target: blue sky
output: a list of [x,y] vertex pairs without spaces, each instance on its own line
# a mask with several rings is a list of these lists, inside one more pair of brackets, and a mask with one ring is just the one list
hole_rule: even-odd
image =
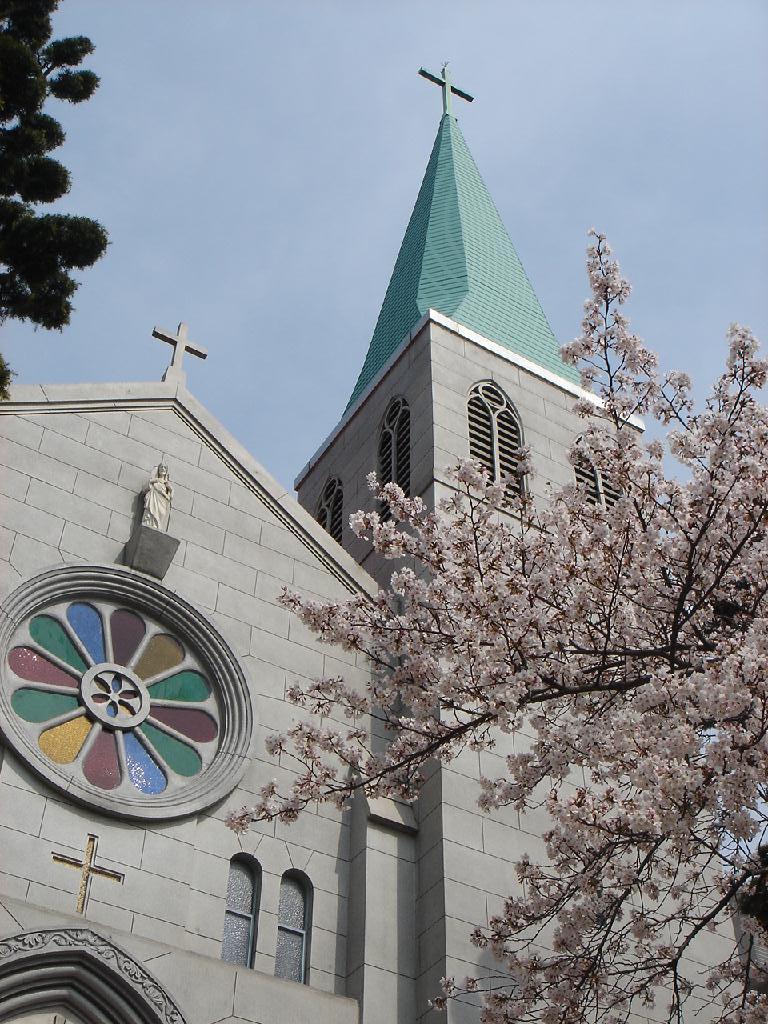
[[103,80],[95,98],[80,107],[59,107],[69,137],[59,155],[73,173],[73,191],[59,207],[98,218],[111,233],[108,254],[83,276],[71,325],[60,335],[6,322],[1,347],[23,383],[160,379],[171,350],[151,338],[152,326],[189,322],[190,336],[210,350],[206,363],[188,357],[189,387],[286,486],[337,421],[358,375],[440,119],[440,92],[415,74],[422,63],[436,71],[449,58],[455,83],[477,97],[472,105],[454,101],[462,130],[560,341],[576,336],[587,287],[582,260],[589,226],[605,230],[635,290],[628,308],[635,329],[660,355],[663,366],[687,369],[704,388],[723,362],[725,329],[733,319],[748,324],[768,343],[768,7],[763,0],[344,0],[111,0],[62,0],[57,34],[87,34],[97,46],[90,64]]

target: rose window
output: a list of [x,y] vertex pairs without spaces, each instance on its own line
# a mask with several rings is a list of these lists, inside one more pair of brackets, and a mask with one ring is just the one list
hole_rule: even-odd
[[[189,813],[189,799],[202,806],[231,789],[242,771],[250,730],[250,709],[242,676],[231,653],[216,632],[176,596],[170,623],[163,588],[115,566],[112,572],[129,581],[143,601],[109,600],[101,593],[77,595],[45,604],[22,618],[8,639],[3,669],[3,705],[10,739],[33,754],[33,767],[77,798],[136,816]],[[191,626],[201,642],[196,644],[189,635]],[[232,784],[222,785],[228,770]]]

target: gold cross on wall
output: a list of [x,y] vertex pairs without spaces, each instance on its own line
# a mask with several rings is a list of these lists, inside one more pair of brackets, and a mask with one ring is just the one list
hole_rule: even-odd
[[188,338],[188,325],[182,322],[178,326],[176,335],[165,329],[155,326],[152,332],[152,337],[173,345],[173,354],[171,363],[164,373],[162,380],[174,381],[184,384],[186,383],[186,374],[182,367],[183,356],[186,351],[202,359],[206,359],[208,354],[206,349],[196,343],[191,342]]
[[77,896],[76,909],[77,913],[83,914],[88,901],[91,875],[97,875],[122,884],[125,876],[118,872],[96,866],[95,862],[98,838],[94,835],[88,835],[86,843],[85,853],[82,861],[64,854],[52,853],[53,862],[81,870],[81,878]]

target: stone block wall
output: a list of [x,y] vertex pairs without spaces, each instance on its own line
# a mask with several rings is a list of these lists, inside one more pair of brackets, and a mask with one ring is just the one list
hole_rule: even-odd
[[[534,469],[526,482],[537,504],[546,505],[552,491],[575,481],[568,451],[586,423],[574,410],[577,397],[572,385],[560,384],[437,315],[421,326],[348,421],[340,427],[299,482],[299,500],[311,513],[328,476],[338,476],[344,484],[345,513],[373,506],[365,485],[365,475],[374,466],[384,410],[393,396],[403,394],[410,402],[412,421],[412,493],[421,495],[431,508],[452,492],[447,470],[469,456],[467,401],[471,387],[480,381],[492,380],[505,391],[517,411]],[[428,1000],[440,991],[441,977],[490,976],[499,969],[494,957],[470,944],[470,932],[503,909],[503,898],[517,888],[514,865],[524,852],[545,860],[542,836],[550,822],[543,806],[521,815],[509,808],[483,815],[478,806],[480,774],[496,777],[506,774],[505,755],[532,742],[523,731],[514,736],[498,736],[494,751],[464,754],[446,767],[436,767],[429,773],[417,805],[415,934],[417,939],[416,1020],[435,1023],[444,1017],[428,1009]],[[344,546],[385,586],[393,564],[381,562],[361,543],[345,534]],[[453,1024],[479,1020],[477,999],[450,1004],[446,1017]],[[705,963],[723,949],[718,936],[699,942],[700,951],[692,950],[692,962]]]
[[[469,456],[467,401],[469,391],[478,381],[493,380],[505,391],[518,412],[526,444],[531,448],[533,471],[528,483],[537,502],[547,502],[550,489],[574,481],[567,451],[585,423],[572,411],[576,400],[573,390],[560,387],[434,318],[420,328],[349,420],[340,427],[298,484],[298,499],[311,514],[328,477],[339,476],[344,487],[345,525],[350,512],[373,505],[364,478],[376,465],[378,442],[385,410],[393,397],[403,394],[411,408],[411,493],[422,496],[431,508],[451,491],[446,470]],[[484,923],[501,908],[503,896],[515,888],[514,862],[527,850],[542,846],[540,836],[547,822],[543,811],[522,822],[516,812],[504,811],[483,815],[478,809],[480,757],[486,758],[485,772],[504,774],[503,756],[524,738],[499,737],[495,754],[465,754],[448,768],[435,769],[426,783],[418,803],[416,935],[418,963],[416,993],[417,1019],[439,1019],[427,1006],[429,998],[440,992],[439,979],[446,975],[486,974],[496,968],[492,956],[478,952],[468,939],[473,926]],[[363,544],[345,531],[343,545],[384,586],[394,566],[379,559]],[[454,1004],[448,1011],[448,1020],[477,1019],[477,1005]]]
[[297,479],[298,501],[314,516],[322,491],[330,477],[340,478],[344,491],[344,527],[341,545],[380,583],[387,584],[393,568],[370,551],[370,547],[353,536],[347,525],[350,513],[375,507],[365,476],[377,468],[378,444],[384,415],[392,398],[405,396],[411,409],[411,494],[421,496],[431,507],[447,494],[447,470],[468,457],[467,398],[472,386],[482,380],[493,380],[507,393],[519,415],[526,445],[531,449],[533,472],[527,482],[536,500],[546,502],[552,489],[574,481],[567,451],[585,424],[573,411],[576,399],[571,386],[559,387],[497,352],[448,327],[439,318],[426,320],[363,402],[334,433]]
[[88,835],[98,835],[97,863],[125,875],[123,884],[93,876],[84,921],[219,961],[229,861],[238,852],[252,853],[263,869],[255,969],[273,975],[280,878],[291,867],[305,872],[314,886],[310,979],[312,989],[341,994],[346,991],[349,830],[347,816],[326,805],[307,812],[295,826],[261,824],[239,839],[223,823],[228,810],[253,803],[260,788],[272,778],[289,782],[292,770],[267,754],[263,742],[270,733],[288,728],[299,712],[285,700],[286,689],[297,679],[308,680],[342,668],[347,676],[363,681],[366,670],[346,653],[324,647],[276,602],[284,586],[306,595],[340,599],[365,586],[364,575],[319,528],[261,469],[227,451],[203,410],[186,397],[194,416],[180,406],[168,385],[156,385],[137,399],[128,386],[97,398],[75,388],[17,389],[20,401],[3,408],[0,423],[0,598],[45,568],[71,562],[115,564],[131,531],[151,469],[161,460],[169,464],[174,496],[169,532],[182,542],[163,584],[194,605],[215,625],[237,656],[247,676],[256,725],[250,762],[241,783],[226,799],[194,818],[160,822],[125,821],[75,804],[37,778],[7,749],[0,768],[0,894],[61,914],[73,914],[80,872],[52,860],[53,852],[81,859]]
[[428,330],[426,326],[403,351],[377,388],[370,393],[353,415],[338,431],[319,457],[297,482],[298,501],[311,515],[315,515],[319,498],[328,480],[336,476],[343,484],[344,503],[342,545],[367,572],[380,582],[387,582],[392,573],[392,563],[386,563],[371,551],[369,546],[354,536],[348,526],[349,515],[357,511],[374,509],[375,503],[367,484],[367,474],[378,471],[378,446],[384,417],[391,400],[404,396],[410,408],[411,470],[411,494],[424,495],[432,485],[434,439],[432,417],[431,361]]
[[568,457],[568,450],[585,426],[585,421],[574,412],[576,397],[573,392],[533,373],[512,361],[439,324],[431,324],[431,372],[434,408],[435,436],[434,466],[436,481],[446,483],[445,470],[469,455],[467,419],[467,399],[471,387],[480,381],[492,380],[505,392],[516,408],[523,432],[523,442],[530,448],[533,470],[528,484],[535,499],[545,503],[551,490],[574,482],[573,470]]

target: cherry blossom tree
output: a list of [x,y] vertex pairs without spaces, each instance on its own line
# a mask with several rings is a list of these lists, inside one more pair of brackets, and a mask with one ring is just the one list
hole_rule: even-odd
[[[392,513],[362,512],[352,517],[353,529],[396,565],[389,590],[339,603],[320,603],[285,594],[283,600],[324,641],[365,656],[374,669],[365,690],[334,677],[291,690],[290,699],[306,711],[287,735],[275,735],[269,749],[297,771],[290,792],[266,785],[256,806],[231,814],[229,825],[242,830],[255,818],[291,820],[312,800],[347,801],[354,790],[411,800],[429,761],[449,762],[466,748],[491,749],[499,736],[524,728],[536,738],[527,752],[507,756],[504,777],[480,779],[481,807],[534,807],[544,786],[550,820],[543,862],[522,856],[515,869],[522,884],[474,941],[498,955],[503,973],[484,998],[485,1022],[615,1023],[652,1006],[680,1022],[705,1001],[707,1020],[751,1024],[768,1019],[767,977],[756,951],[768,938],[768,414],[759,400],[768,370],[748,329],[731,326],[726,367],[703,406],[695,410],[688,376],[659,373],[656,358],[631,331],[622,310],[630,291],[603,235],[595,233],[586,258],[591,290],[580,337],[563,350],[595,397],[578,403],[585,426],[571,453],[574,465],[593,465],[610,482],[617,501],[608,508],[575,483],[536,505],[526,491],[491,481],[471,462],[456,468],[453,495],[434,512],[390,483],[376,492]],[[720,935],[723,958],[713,969],[701,968],[688,957],[702,934]],[[660,421],[665,441],[647,441],[636,425],[639,415]],[[478,982],[448,980],[437,1004]],[[372,720],[390,731],[388,744],[372,744]]]

